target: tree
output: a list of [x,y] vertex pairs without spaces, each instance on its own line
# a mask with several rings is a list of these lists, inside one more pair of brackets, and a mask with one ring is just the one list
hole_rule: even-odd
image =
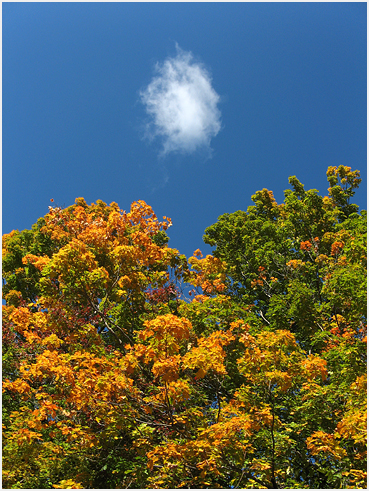
[[3,437],[3,484],[10,488],[192,488],[365,488],[366,410],[365,386],[366,364],[366,227],[365,212],[348,202],[359,183],[359,173],[343,166],[329,169],[330,195],[322,199],[316,190],[305,191],[303,185],[293,176],[283,204],[277,204],[270,190],[257,191],[248,211],[224,215],[205,231],[204,241],[215,247],[214,253],[204,258],[198,249],[189,260],[167,245],[169,218],[159,222],[151,208],[142,201],[132,204],[130,213],[99,201],[88,206],[81,197],[70,208],[51,207],[30,231],[16,232],[3,236],[3,292],[6,302],[3,312]]

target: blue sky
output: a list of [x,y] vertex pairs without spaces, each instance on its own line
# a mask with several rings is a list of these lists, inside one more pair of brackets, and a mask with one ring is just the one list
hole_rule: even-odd
[[283,201],[283,190],[288,188],[288,176],[295,175],[309,188],[317,188],[324,196],[328,186],[325,173],[328,166],[344,164],[361,170],[363,181],[354,201],[366,209],[366,89],[366,2],[358,3],[3,3],[3,233],[28,228],[47,212],[51,197],[58,206],[69,206],[81,195],[89,203],[101,199],[108,203],[114,201],[127,211],[132,201],[142,199],[152,206],[159,218],[165,215],[173,219],[169,244],[188,256],[197,248],[208,254],[211,248],[202,244],[202,234],[221,214],[247,208],[255,191],[265,187],[273,190],[278,202]]

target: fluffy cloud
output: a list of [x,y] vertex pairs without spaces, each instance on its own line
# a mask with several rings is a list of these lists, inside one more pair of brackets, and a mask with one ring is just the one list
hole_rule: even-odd
[[200,148],[210,149],[211,138],[217,135],[221,128],[220,112],[217,106],[220,98],[212,87],[210,74],[203,65],[194,61],[191,53],[182,50],[177,46],[177,53],[175,57],[166,59],[162,64],[157,64],[155,68],[155,75],[146,89],[140,92],[141,102],[145,105],[150,121],[147,126],[147,135],[152,139],[156,137],[161,138],[163,145],[163,155],[173,152],[180,152],[191,153]]

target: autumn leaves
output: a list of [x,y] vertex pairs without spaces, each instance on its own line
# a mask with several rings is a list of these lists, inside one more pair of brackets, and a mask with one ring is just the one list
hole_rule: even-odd
[[148,488],[314,488],[365,487],[366,359],[366,220],[349,201],[359,182],[359,173],[343,166],[328,169],[329,196],[323,198],[314,190],[308,190],[293,176],[283,204],[277,204],[271,191],[264,189],[253,196],[254,204],[248,211],[224,215],[205,232],[205,241],[214,247],[214,254],[203,257],[199,248],[189,260],[167,245],[168,217],[160,221],[144,201],[133,203],[129,212],[100,201],[89,205],[80,197],[69,209],[53,208],[28,231],[15,231],[3,237],[3,268],[5,305],[3,309],[3,422],[4,426],[3,477],[6,487],[33,488]]

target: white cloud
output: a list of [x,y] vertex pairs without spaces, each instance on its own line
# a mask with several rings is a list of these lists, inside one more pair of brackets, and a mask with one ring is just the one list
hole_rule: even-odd
[[140,92],[141,101],[145,106],[151,122],[147,124],[147,135],[152,139],[156,137],[161,138],[163,145],[163,155],[173,152],[180,152],[191,153],[201,148],[210,149],[211,138],[217,135],[221,128],[220,112],[217,106],[220,98],[212,87],[210,74],[202,64],[193,61],[192,53],[181,50],[177,45],[177,55],[173,58],[168,58],[161,64],[157,64],[155,68],[156,74],[146,89]]

